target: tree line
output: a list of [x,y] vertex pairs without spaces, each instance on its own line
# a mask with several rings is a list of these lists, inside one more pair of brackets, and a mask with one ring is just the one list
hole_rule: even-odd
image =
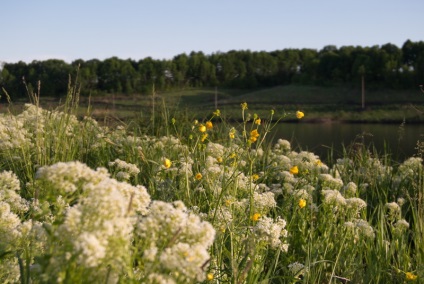
[[136,93],[146,94],[151,92],[153,86],[158,90],[166,90],[196,87],[220,87],[244,89],[264,88],[280,85],[295,84],[331,85],[340,84],[357,86],[363,76],[369,86],[401,89],[414,88],[424,83],[424,41],[414,42],[407,40],[401,48],[389,43],[379,46],[366,47],[356,46],[343,46],[339,48],[329,45],[320,50],[310,49],[286,49],[267,52],[263,51],[235,50],[205,55],[202,51],[176,55],[170,60],[156,60],[149,57],[137,61],[132,59],[121,59],[114,57],[103,60],[94,59],[85,61],[81,59],[68,63],[62,60],[54,59],[39,61],[11,63],[4,63],[0,75],[0,85],[13,97],[22,97],[27,95],[27,88],[36,90],[38,82],[41,82],[41,96],[61,96],[66,93],[70,76],[75,78],[77,71],[82,94],[94,94],[117,93],[131,94]]

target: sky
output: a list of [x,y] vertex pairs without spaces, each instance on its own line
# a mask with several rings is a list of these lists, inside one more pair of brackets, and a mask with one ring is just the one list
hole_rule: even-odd
[[201,51],[207,55],[234,50],[271,51],[292,48],[298,49],[309,48],[319,50],[328,45],[343,46],[371,46],[389,43],[402,47],[403,43],[408,39],[415,42],[424,40],[424,0],[265,0],[261,1],[242,0],[102,0],[2,0],[0,6],[0,62],[15,63],[19,61],[30,62],[34,60],[61,59],[69,63],[77,59],[89,60],[96,59],[102,60],[115,56],[122,59],[139,60],[148,57],[155,59],[171,59],[177,55],[194,51]]

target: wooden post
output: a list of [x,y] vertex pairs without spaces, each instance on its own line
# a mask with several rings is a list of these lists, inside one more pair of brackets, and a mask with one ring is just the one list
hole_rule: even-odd
[[153,83],[152,90],[152,120],[153,134],[155,130],[155,86]]
[[362,75],[361,80],[362,78],[361,82],[362,80],[362,109],[366,108],[365,107],[365,84],[364,75]]

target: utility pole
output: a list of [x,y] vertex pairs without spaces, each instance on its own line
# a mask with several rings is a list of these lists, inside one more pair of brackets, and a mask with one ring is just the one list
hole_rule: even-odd
[[364,79],[365,73],[365,66],[363,65],[361,65],[358,71],[361,76],[361,93],[362,109],[365,109],[365,77]]
[[365,107],[365,83],[364,76],[363,74],[361,79],[362,83],[362,109],[366,108]]
[[153,82],[152,91],[152,120],[153,134],[155,130],[155,85]]

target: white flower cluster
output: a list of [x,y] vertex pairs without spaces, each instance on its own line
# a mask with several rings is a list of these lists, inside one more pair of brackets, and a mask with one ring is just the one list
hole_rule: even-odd
[[295,262],[288,265],[289,270],[293,277],[298,278],[302,275],[304,275],[308,270],[308,269],[304,264],[297,262]]
[[136,165],[129,163],[119,159],[115,159],[115,160],[108,163],[109,166],[115,168],[117,172],[115,177],[119,180],[129,180],[133,175],[133,177],[140,173],[140,171]]
[[29,208],[29,202],[21,197],[18,193],[20,190],[20,183],[18,178],[13,172],[9,171],[5,171],[0,173],[0,201],[8,203],[11,211],[17,214],[21,214],[27,212]]
[[341,193],[337,190],[327,189],[325,189],[321,191],[321,193],[323,196],[323,203],[326,204],[338,206],[345,206],[346,204],[346,200]]
[[50,166],[41,167],[36,173],[36,180],[49,184],[44,187],[51,187],[51,189],[55,190],[55,195],[67,195],[75,193],[77,190],[81,190],[83,186],[88,183],[92,183],[96,184],[101,181],[109,178],[109,174],[105,168],[100,168],[95,171],[91,170],[87,165],[76,161],[70,162],[60,162]]
[[407,178],[412,179],[420,174],[422,175],[423,173],[423,159],[418,157],[411,157],[403,162],[399,167],[398,172],[399,178],[403,179]]
[[87,268],[98,267],[98,275],[104,275],[107,264],[114,271],[118,271],[124,264],[128,256],[132,233],[135,221],[133,212],[147,213],[147,208],[150,203],[150,197],[145,188],[141,186],[135,186],[110,178],[105,169],[93,170],[79,162],[68,162],[40,168],[36,176],[46,187],[46,191],[51,190],[59,193],[65,188],[65,193],[74,192],[78,189],[80,194],[78,198],[78,202],[66,210],[63,223],[54,230],[53,238],[59,240],[61,244],[59,250],[58,241],[49,241],[50,250],[55,251],[52,257],[54,261],[50,262],[57,264],[46,268],[45,273],[54,275],[60,272],[61,267],[71,259],[75,259],[80,266]]
[[26,149],[30,148],[31,142],[31,136],[29,132],[24,128],[24,123],[15,116],[9,115],[0,115],[0,152],[6,151],[10,151],[12,150],[21,148]]
[[[262,213],[269,212],[269,210],[276,207],[276,202],[274,197],[274,193],[270,192],[259,193],[255,191],[253,194],[253,198],[254,202],[255,210]],[[249,201],[247,199],[244,204],[249,205]]]
[[[233,220],[233,214],[231,209],[226,207],[216,207],[209,211],[208,218],[208,219],[214,226],[214,227],[222,229],[220,230],[224,232],[226,228],[230,226],[230,225]],[[245,205],[244,202],[243,205]]]
[[343,186],[343,181],[339,178],[335,178],[330,174],[320,174],[319,178],[321,182],[321,186],[324,188],[327,187],[330,189],[336,190],[340,190]]
[[324,172],[328,171],[328,167],[320,161],[319,157],[315,154],[311,152],[305,151],[297,152],[293,151],[288,154],[288,156],[291,161],[292,165],[296,165],[301,169],[304,171],[313,172],[318,172],[316,173]]
[[385,203],[385,207],[387,210],[387,216],[391,219],[397,219],[400,217],[401,213],[401,208],[398,203],[395,202]]
[[345,199],[347,207],[348,208],[352,209],[358,213],[359,213],[359,211],[367,207],[367,204],[363,199],[355,197],[351,197],[353,198],[349,198]]
[[254,231],[259,241],[263,241],[267,244],[274,249],[280,249],[284,252],[288,252],[288,245],[283,239],[287,237],[286,222],[283,218],[277,218],[275,221],[271,218],[264,216],[259,219],[254,227]]
[[373,239],[375,236],[374,230],[372,226],[365,220],[361,219],[354,219],[351,221],[345,222],[344,224],[346,228],[353,230],[354,234],[354,238],[356,242],[360,237],[369,238]]
[[347,197],[351,197],[355,196],[355,195],[357,191],[357,185],[353,182],[349,182],[344,186],[342,191],[345,195]]
[[166,280],[166,275],[174,275],[178,283],[205,280],[205,270],[210,257],[208,251],[214,240],[215,235],[215,231],[211,224],[202,220],[196,215],[189,213],[182,202],[177,201],[172,204],[160,201],[153,201],[150,207],[149,214],[143,217],[140,217],[136,227],[136,234],[142,241],[147,248],[142,259],[142,265],[147,274],[139,276],[145,279],[149,274],[162,275]]
[[399,221],[398,219],[394,225],[395,228],[401,231],[404,231],[409,229],[410,225],[405,219],[400,219]]
[[16,214],[12,212],[9,204],[3,201],[0,201],[0,247],[5,246],[13,245],[14,241],[20,236],[19,227],[21,224],[20,218]]
[[290,142],[284,139],[278,139],[276,145],[275,143],[274,148],[275,150],[279,150],[284,153],[289,153],[287,152],[291,151],[291,146]]

